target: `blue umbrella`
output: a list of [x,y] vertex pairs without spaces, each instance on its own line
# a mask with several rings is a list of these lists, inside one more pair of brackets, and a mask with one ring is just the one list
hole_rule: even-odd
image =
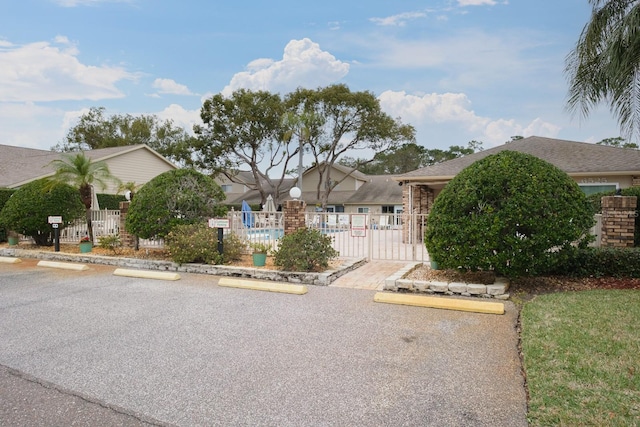
[[242,221],[245,227],[250,228],[254,227],[254,217],[252,213],[252,210],[248,203],[244,200],[242,202],[242,209],[241,207],[242,215]]

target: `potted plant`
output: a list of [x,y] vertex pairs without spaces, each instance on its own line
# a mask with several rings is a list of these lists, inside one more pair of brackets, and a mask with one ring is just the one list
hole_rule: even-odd
[[80,253],[88,253],[92,251],[92,247],[93,245],[91,241],[88,236],[85,236],[81,238],[79,245],[80,249]]
[[260,242],[254,242],[250,244],[253,251],[253,262],[254,266],[265,266],[268,251],[271,249],[270,245]]
[[8,243],[10,246],[14,246],[18,245],[19,241],[19,236],[17,232],[9,230],[11,231],[8,231],[7,238]]

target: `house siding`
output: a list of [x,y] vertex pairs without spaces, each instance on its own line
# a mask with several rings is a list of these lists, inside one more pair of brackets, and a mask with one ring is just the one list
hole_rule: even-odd
[[[117,176],[123,183],[130,182],[134,182],[138,185],[144,184],[160,174],[175,169],[172,165],[145,149],[139,149],[105,160],[112,175]],[[101,192],[109,194],[117,194],[118,186],[108,182],[108,188]]]

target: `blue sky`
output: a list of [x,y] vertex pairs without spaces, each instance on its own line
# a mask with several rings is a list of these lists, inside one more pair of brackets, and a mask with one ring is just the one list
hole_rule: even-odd
[[605,106],[584,120],[565,111],[567,84],[563,73],[565,56],[572,49],[591,11],[587,0],[436,0],[391,2],[387,0],[302,2],[287,0],[230,2],[215,0],[21,0],[4,2],[0,16],[0,144],[48,149],[60,141],[79,116],[91,107],[105,107],[108,114],[154,114],[189,129],[199,121],[199,110],[205,97],[243,87],[285,93],[301,86],[313,88],[344,82],[353,90],[368,90],[377,95],[385,112],[415,126],[418,143],[429,148],[445,148],[478,139],[487,148],[509,141],[511,135],[535,135],[590,142],[619,135],[619,128]]

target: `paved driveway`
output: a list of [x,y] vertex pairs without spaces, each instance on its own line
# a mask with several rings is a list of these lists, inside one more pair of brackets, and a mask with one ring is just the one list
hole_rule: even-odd
[[[0,365],[60,390],[63,394],[79,396],[152,423],[187,426],[427,426],[525,426],[525,398],[516,347],[515,308],[507,303],[507,315],[497,316],[373,303],[374,291],[311,286],[307,295],[298,296],[218,287],[213,276],[184,275],[181,281],[169,282],[111,276],[113,268],[96,266],[85,272],[69,272],[33,267],[28,261],[23,266],[0,264]],[[7,398],[0,400],[0,425],[11,421]],[[84,425],[109,424],[96,419]],[[52,405],[50,415],[55,421],[56,407]]]

